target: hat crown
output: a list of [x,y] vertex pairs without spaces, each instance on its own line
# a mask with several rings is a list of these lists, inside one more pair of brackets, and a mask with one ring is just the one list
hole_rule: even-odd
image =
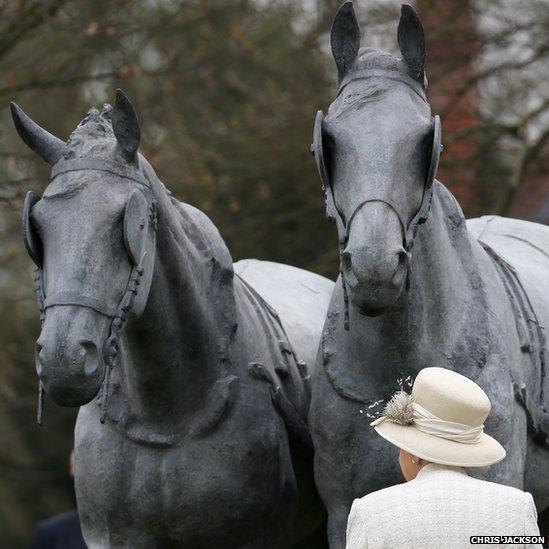
[[415,380],[412,390],[412,395],[415,402],[437,417],[444,420],[467,425],[471,427],[477,427],[483,424],[491,410],[490,400],[484,391],[473,381],[462,375],[447,369],[435,367],[428,367],[420,371]]

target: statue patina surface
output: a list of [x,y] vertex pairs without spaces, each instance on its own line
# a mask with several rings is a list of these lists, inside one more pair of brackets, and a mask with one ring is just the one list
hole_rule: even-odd
[[506,447],[508,458],[478,475],[532,492],[540,513],[549,506],[549,380],[546,374],[548,350],[542,326],[549,326],[549,227],[527,222],[491,216],[467,221],[454,197],[435,177],[440,151],[440,121],[433,116],[425,95],[425,39],[421,22],[411,6],[403,6],[397,32],[402,57],[360,46],[360,29],[351,2],[345,2],[337,14],[331,30],[332,48],[338,71],[338,94],[325,119],[320,112],[316,119],[312,147],[326,195],[327,214],[337,223],[341,257],[341,275],[334,290],[322,336],[313,383],[309,420],[315,448],[315,478],[329,515],[329,539],[331,548],[344,548],[347,517],[353,499],[402,481],[395,450],[368,425],[381,413],[389,397],[401,388],[408,389],[420,368],[441,365],[473,378],[489,395],[493,409],[484,428]]
[[135,111],[126,96],[119,90],[114,106],[90,111],[65,143],[39,127],[15,105],[11,105],[14,121],[22,140],[53,166],[51,180],[42,197],[29,192],[22,217],[26,247],[36,265],[36,291],[43,324],[35,351],[42,400],[44,390],[59,405],[80,407],[75,432],[75,480],[78,505],[85,540],[90,548],[125,547],[202,547],[277,548],[323,546],[325,513],[313,482],[312,447],[307,421],[310,394],[309,379],[333,285],[328,279],[288,266],[249,259],[233,264],[229,251],[212,221],[196,208],[173,199],[139,150],[140,132]]

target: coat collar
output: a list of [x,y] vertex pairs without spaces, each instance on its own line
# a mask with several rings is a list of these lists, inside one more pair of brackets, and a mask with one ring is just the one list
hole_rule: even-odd
[[464,468],[460,467],[453,466],[443,465],[433,463],[429,463],[420,469],[415,479],[423,480],[426,478],[443,473],[449,473],[453,475],[463,475],[467,476],[467,472]]

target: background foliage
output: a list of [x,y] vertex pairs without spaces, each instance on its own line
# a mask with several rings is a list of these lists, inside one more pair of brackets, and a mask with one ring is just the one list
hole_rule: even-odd
[[[326,109],[335,91],[335,71],[330,57],[328,31],[338,0],[3,0],[0,4],[0,436],[0,538],[8,546],[25,546],[36,521],[74,506],[68,467],[75,413],[47,403],[45,427],[34,425],[36,390],[33,347],[40,328],[32,291],[32,267],[20,241],[19,214],[26,189],[42,192],[48,181],[48,168],[18,141],[9,116],[8,100],[16,100],[38,123],[65,140],[89,108],[112,100],[116,86],[124,89],[136,105],[142,122],[142,150],[173,194],[207,212],[226,239],[234,259],[257,257],[296,265],[333,277],[338,270],[336,232],[325,218],[322,193],[309,148],[313,117],[318,108]],[[446,147],[441,174],[470,216],[489,212],[539,216],[547,185],[542,175],[547,133],[547,68],[549,16],[545,0],[456,2],[445,0],[417,1],[426,27],[429,47],[430,94],[435,111],[442,114]],[[363,44],[395,50],[398,2],[356,0],[364,35]],[[512,211],[522,186],[527,184],[533,207]]]

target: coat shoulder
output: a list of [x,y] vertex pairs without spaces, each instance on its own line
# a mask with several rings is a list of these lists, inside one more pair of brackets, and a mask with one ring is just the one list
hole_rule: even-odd
[[522,511],[522,514],[526,516],[537,516],[536,507],[531,493],[509,486],[488,481],[482,481],[477,481],[482,483],[485,489],[493,494],[493,500],[504,502],[507,507],[516,510],[517,512]]
[[384,502],[397,500],[400,498],[410,490],[410,483],[401,483],[376,491],[370,493],[360,498],[354,500],[353,505],[357,509],[375,508]]
[[489,481],[482,480],[471,477],[468,478],[481,490],[491,491],[496,496],[501,497],[516,503],[521,503],[528,506],[532,497],[530,493],[521,490],[514,487],[509,486]]

